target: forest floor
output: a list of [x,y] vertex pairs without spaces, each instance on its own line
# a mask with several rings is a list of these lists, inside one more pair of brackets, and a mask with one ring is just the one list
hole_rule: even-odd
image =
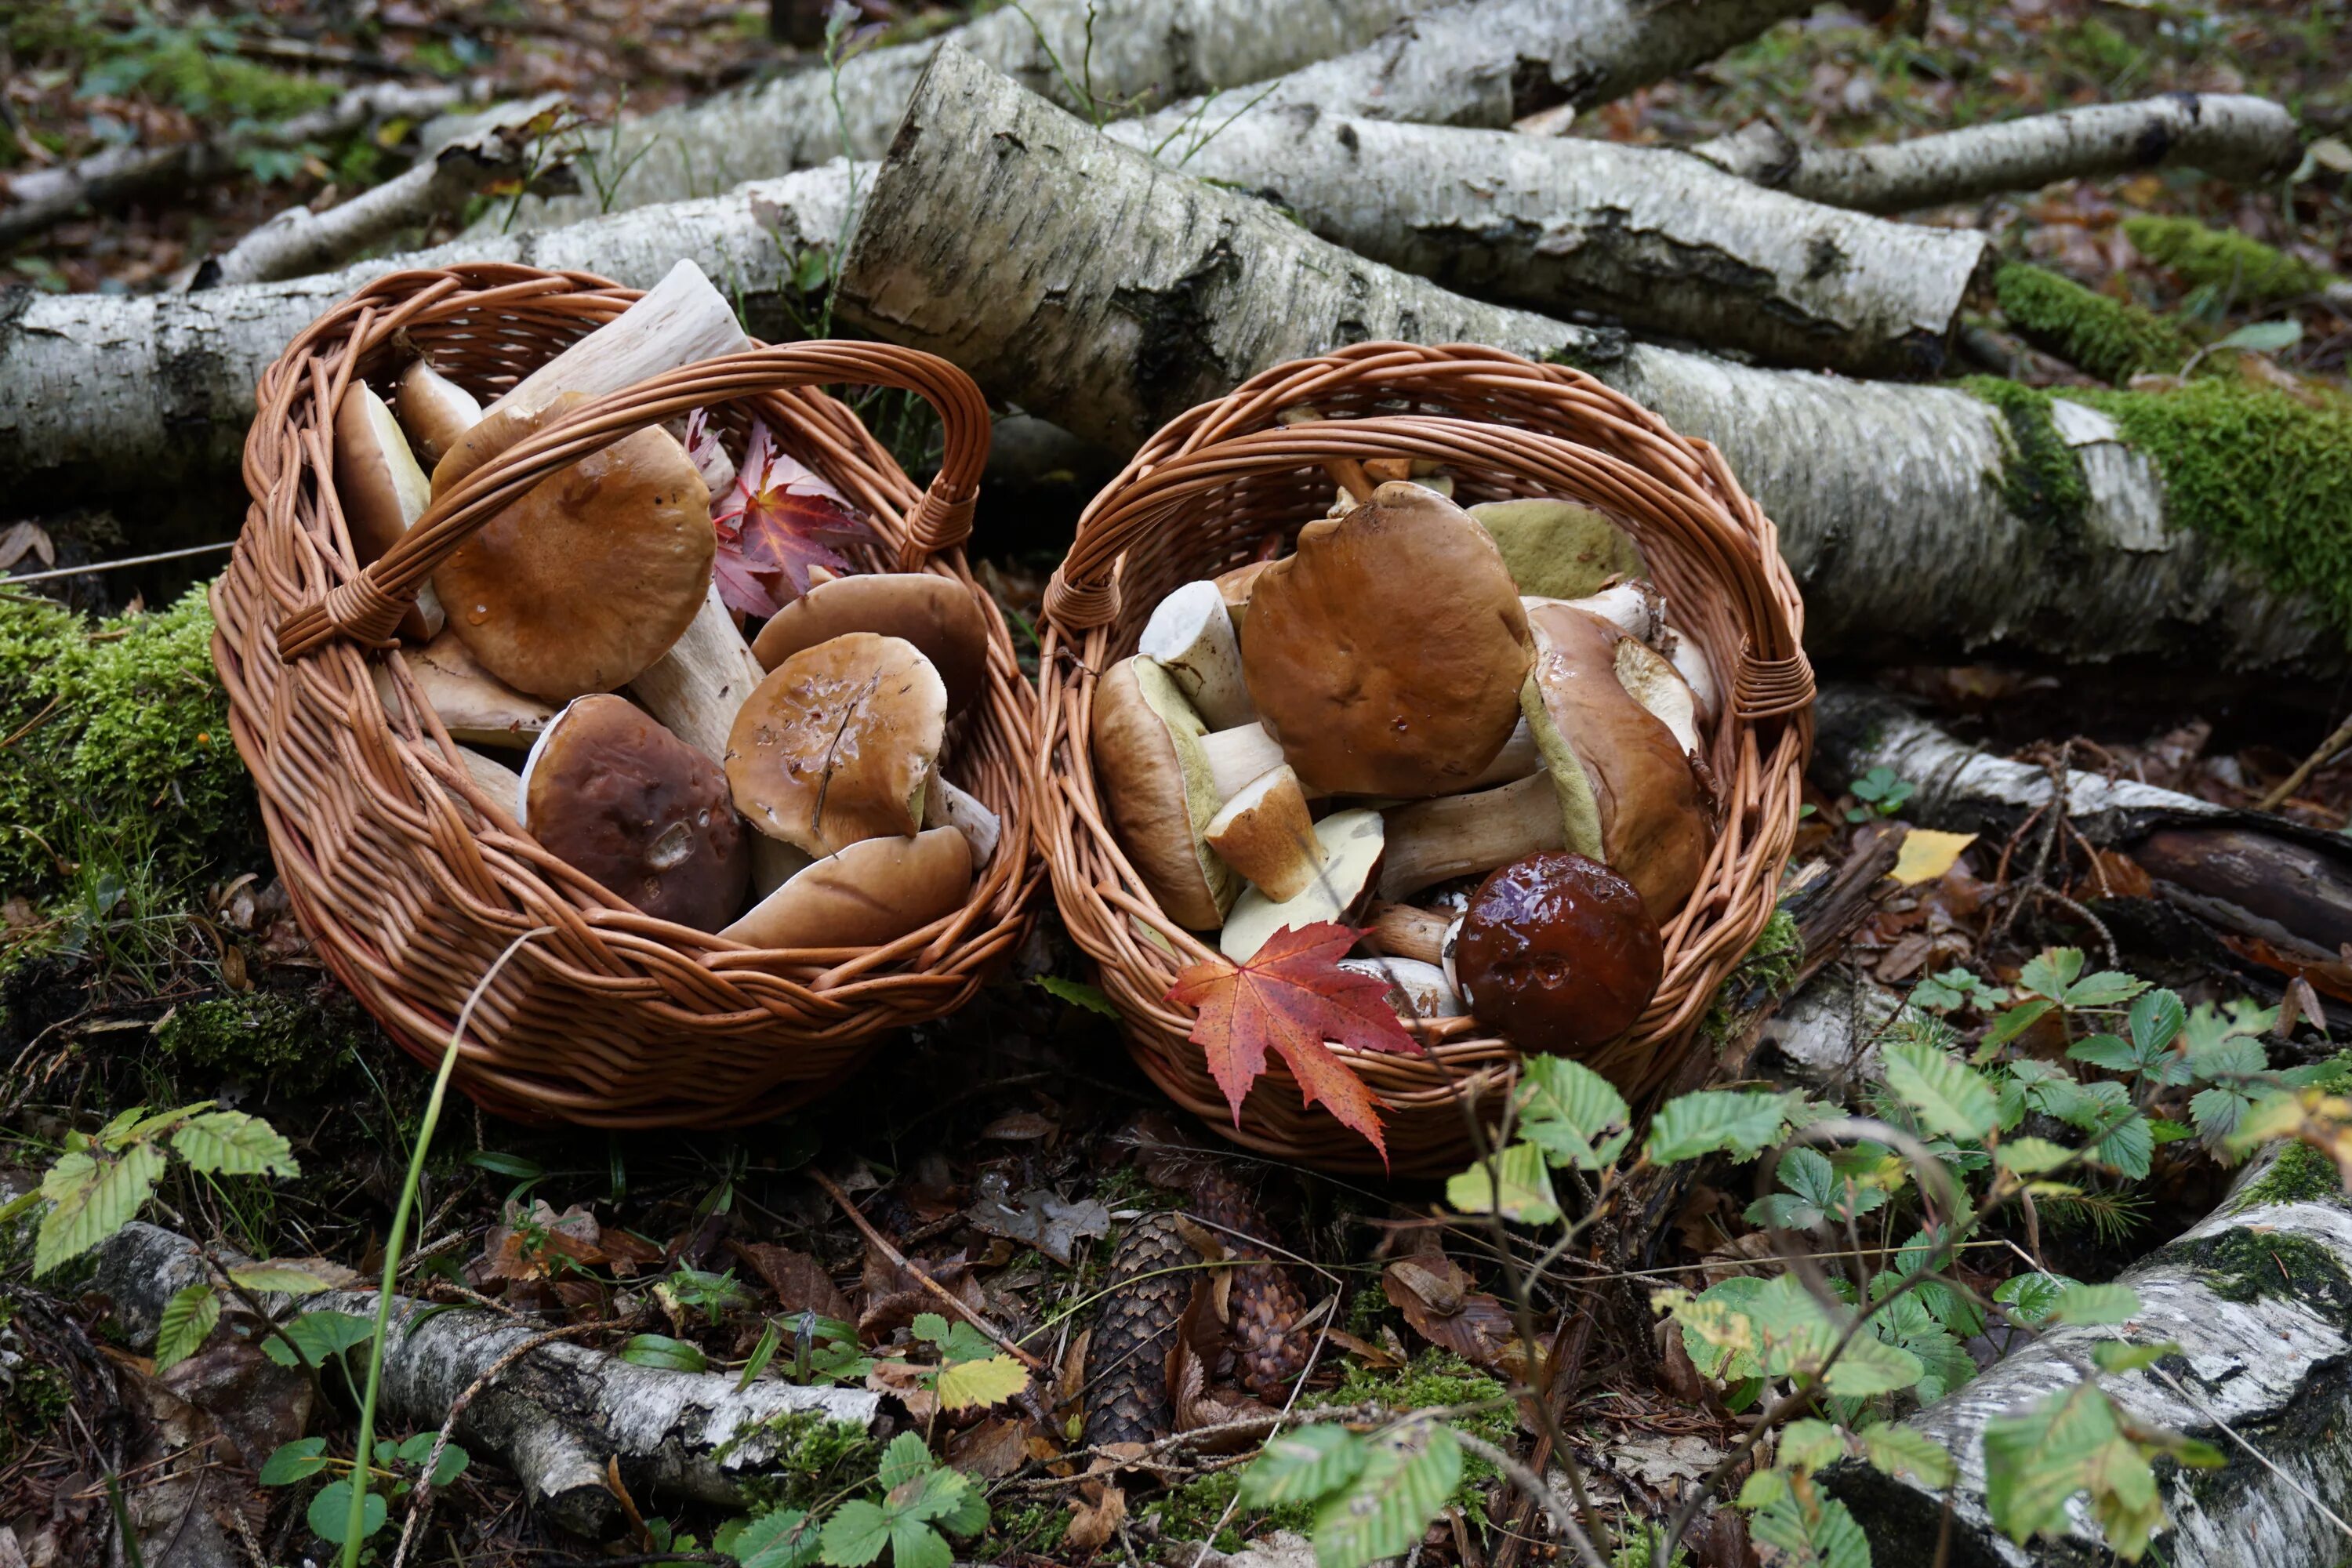
[[[805,1173],[834,1173],[877,1230],[1056,1371],[1038,1409],[940,1424],[943,1453],[992,1482],[994,1524],[968,1555],[1000,1564],[1076,1561],[1072,1527],[1083,1339],[1120,1233],[1142,1213],[1187,1202],[1181,1180],[1137,1154],[1166,1105],[1090,1005],[1084,966],[1048,916],[1008,977],[952,1021],[886,1043],[858,1079],[819,1107],[751,1130],[695,1136],[516,1125],[462,1105],[443,1126],[422,1196],[415,1293],[612,1328],[596,1344],[656,1331],[740,1367],[780,1315],[812,1310],[855,1324],[834,1365],[906,1344],[906,1281]],[[158,1220],[227,1249],[374,1269],[430,1080],[328,978],[291,917],[251,820],[210,823],[201,861],[101,820],[88,842],[0,886],[0,1178],[37,1176],[67,1138],[127,1109],[213,1100],[262,1116],[291,1141],[299,1183],[171,1176]],[[2071,104],[2186,89],[2270,94],[2322,135],[2302,170],[2272,188],[2241,189],[2179,171],[2069,184],[1924,219],[1983,226],[2003,249],[2165,314],[2205,339],[2261,321],[2298,328],[2270,357],[2284,372],[2342,384],[2352,320],[2315,298],[2281,302],[2151,263],[2123,232],[2132,215],[2179,215],[2242,233],[2326,270],[2352,274],[2352,12],[2344,0],[2281,0],[2231,8],[2055,0],[1897,5],[1873,22],[1832,8],[1581,120],[1574,134],[1683,145],[1770,111],[1820,141],[1859,144]],[[591,120],[668,102],[784,69],[824,69],[821,14],[795,47],[769,40],[765,8],[690,0],[366,0],[324,7],[281,0],[226,15],[58,0],[7,7],[0,175],[127,142],[210,134],[299,110],[366,79],[482,80],[499,97],[561,90]],[[2007,751],[2079,741],[2074,763],[2249,805],[2322,739],[2352,696],[1983,665],[1861,672],[1923,700],[1953,732]],[[1239,1152],[1183,1129],[1245,1186],[1255,1217],[1338,1332],[1305,1380],[1303,1398],[1454,1405],[1496,1388],[1497,1371],[1443,1350],[1401,1299],[1390,1264],[1442,1247],[1493,1289],[1487,1233],[1444,1215],[1435,1185],[1338,1181]],[[160,289],[288,204],[326,204],[397,171],[411,124],[378,135],[249,156],[231,177],[68,222],[0,258],[0,284],[75,291]],[[18,1256],[0,1274],[0,1528],[34,1567],[88,1562],[112,1505],[97,1439],[114,1413],[82,1408],[65,1335],[104,1345],[110,1327],[89,1313],[27,1310],[39,1296]],[[1593,1344],[1585,1354],[1572,1426],[1612,1507],[1647,1517],[1739,1436],[1734,1413],[1679,1396],[1672,1355],[1648,1344]],[[2082,934],[2067,922],[1998,921],[1999,847],[1978,846],[1940,879],[1881,900],[1840,959],[1896,988],[1960,967],[2005,984],[2041,945]],[[537,1520],[499,1471],[463,1473],[434,1512],[416,1561],[501,1568],[598,1555]],[[2057,1262],[2100,1279],[2205,1212],[2214,1173],[2183,1158],[2046,1238]],[[1108,1560],[1211,1536],[1227,1549],[1300,1519],[1233,1510],[1233,1458],[1207,1457],[1166,1491],[1139,1493]],[[1712,1282],[1753,1258],[1745,1174],[1721,1170],[1692,1183],[1648,1268],[1660,1281]],[[1842,864],[1900,811],[1816,777],[1799,858]],[[1491,1562],[1513,1500],[1476,1475],[1423,1563]],[[266,1563],[319,1557],[299,1488],[253,1489],[248,1522]],[[729,1512],[642,1500],[625,1554],[707,1546]],[[2352,760],[2321,768],[2284,810],[2328,831],[2352,820]],[[951,26],[957,14],[867,0],[848,47]],[[2284,977],[2251,969],[2179,984],[2186,1000],[2279,999]],[[1031,609],[1057,550],[986,563],[1010,605]],[[1538,1281],[1538,1306],[1558,1317],[1604,1286],[1563,1266]],[[44,539],[0,515],[0,571],[38,558]],[[168,603],[188,578],[122,578],[120,602]],[[122,1379],[161,1387],[136,1356],[106,1351]],[[2026,379],[2065,380],[2064,366],[2027,357]],[[1745,1561],[1737,1538],[1709,1547],[1710,1564]],[[25,649],[0,637],[0,683]],[[2304,1056],[2327,1045],[2305,1020]]]

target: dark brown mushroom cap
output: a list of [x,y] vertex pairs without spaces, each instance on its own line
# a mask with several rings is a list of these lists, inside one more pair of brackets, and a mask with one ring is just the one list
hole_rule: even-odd
[[946,691],[938,671],[914,645],[902,638],[856,631],[796,652],[766,676],[734,718],[725,765],[736,806],[757,830],[821,857],[868,837],[910,836],[919,831],[928,785],[944,738]]
[[599,694],[577,700],[551,725],[530,754],[522,783],[523,824],[542,847],[647,915],[705,931],[717,931],[736,917],[747,891],[751,863],[749,837],[736,816],[720,768],[621,697]]
[[988,626],[971,590],[949,577],[927,573],[877,573],[841,576],[818,584],[767,621],[751,647],[762,668],[772,669],[801,650],[850,632],[867,632],[902,638],[917,647],[937,669],[946,688],[950,711],[960,711],[983,688],[988,649]]
[[1576,1054],[1591,1050],[1631,1028],[1654,994],[1663,977],[1664,955],[1660,931],[1633,885],[1622,875],[1580,854],[1555,850],[1531,856],[1492,872],[1472,896],[1454,942],[1453,960],[1456,978],[1474,1016],[1525,1051]]
[[[626,684],[667,651],[696,616],[708,593],[716,546],[707,489],[686,451],[667,433],[648,427],[547,478],[464,541],[436,571],[432,583],[452,626],[486,669],[517,689],[554,701]],[[443,459],[444,472],[464,453],[463,443]]]
[[1306,784],[1331,792],[1417,798],[1465,788],[1499,753],[1519,718],[1517,693],[1533,655],[1517,589],[1487,531],[1453,502],[1417,484],[1391,481],[1343,518],[1313,521],[1301,530],[1296,553],[1266,567],[1255,579],[1241,636],[1245,679],[1263,723]]

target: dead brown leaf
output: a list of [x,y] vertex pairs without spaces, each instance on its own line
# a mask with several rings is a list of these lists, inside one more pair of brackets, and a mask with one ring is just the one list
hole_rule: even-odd
[[772,1244],[729,1241],[730,1250],[759,1276],[778,1300],[780,1310],[787,1313],[810,1311],[824,1317],[845,1321],[851,1314],[848,1301],[821,1264],[810,1255]]
[[1081,1497],[1072,1500],[1074,1517],[1064,1536],[1064,1544],[1073,1552],[1090,1555],[1112,1540],[1127,1516],[1126,1499],[1122,1489],[1107,1479],[1087,1482],[1081,1489]]
[[[1206,1277],[1196,1277],[1190,1300],[1165,1357],[1165,1373],[1177,1432],[1192,1432],[1265,1412],[1267,1406],[1231,1387],[1213,1384],[1213,1375],[1230,1357],[1224,1324],[1219,1310],[1218,1279],[1229,1270],[1215,1270]],[[1204,1447],[1204,1451],[1232,1451],[1249,1443],[1248,1436],[1238,1435]]]
[[978,1426],[950,1436],[947,1448],[948,1461],[953,1467],[992,1480],[1009,1475],[1030,1458],[1030,1443],[1039,1431],[1035,1423],[1028,1419],[992,1416]]
[[916,1366],[906,1362],[877,1361],[864,1381],[866,1388],[891,1397],[904,1406],[917,1427],[928,1427],[938,1409],[936,1394],[922,1384],[925,1376],[937,1369]]
[[1475,1290],[1472,1277],[1452,1259],[1424,1254],[1390,1263],[1381,1275],[1384,1294],[1423,1337],[1477,1365],[1501,1370],[1517,1379],[1528,1370],[1525,1347],[1519,1342],[1510,1311],[1493,1295]]

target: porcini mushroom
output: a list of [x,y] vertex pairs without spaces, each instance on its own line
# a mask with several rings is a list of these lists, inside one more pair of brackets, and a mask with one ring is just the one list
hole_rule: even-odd
[[1312,521],[1300,530],[1297,552],[1266,567],[1255,584],[1241,641],[1248,686],[1265,725],[1304,782],[1332,792],[1417,798],[1463,787],[1495,761],[1519,717],[1508,698],[1524,678],[1533,656],[1517,589],[1486,531],[1454,504],[1415,484],[1391,481],[1344,518]]
[[725,759],[735,805],[756,829],[822,858],[867,837],[912,836],[920,829],[927,791],[944,737],[947,699],[940,675],[919,650],[905,639],[862,632],[845,634],[790,656],[765,678],[736,715]]
[[692,258],[680,258],[656,284],[615,318],[581,338],[515,385],[488,408],[486,418],[509,410],[537,411],[568,392],[597,396],[620,390],[679,366],[747,349],[751,345],[726,297],[719,292]]
[[1452,973],[1473,1015],[1524,1050],[1580,1054],[1617,1037],[1632,1026],[1654,995],[1663,975],[1663,942],[1642,896],[1624,877],[1582,855],[1551,851],[1496,869],[1473,895],[1451,946]]
[[422,356],[404,370],[395,385],[395,410],[399,423],[425,466],[436,465],[456,442],[483,417],[482,405],[467,391],[441,374]]
[[1221,730],[1252,721],[1257,717],[1243,672],[1241,656],[1234,624],[1217,583],[1200,579],[1181,585],[1160,601],[1141,633],[1138,651],[1157,660],[1212,728]]
[[1455,877],[1482,872],[1541,849],[1564,847],[1570,843],[1570,817],[1559,790],[1546,773],[1538,772],[1509,784],[1476,792],[1441,796],[1391,809],[1385,814],[1388,843],[1379,887],[1381,898],[1400,902],[1424,887]]
[[1696,701],[1693,691],[1672,661],[1651,646],[1631,636],[1618,638],[1612,655],[1612,668],[1621,685],[1639,704],[1665,725],[1686,753],[1702,751],[1697,731]]
[[548,850],[647,915],[706,931],[718,930],[741,908],[750,868],[750,844],[730,804],[726,779],[718,766],[617,695],[593,695],[575,700],[547,728],[531,750],[520,781],[517,819]]
[[465,540],[439,567],[432,580],[455,629],[485,668],[520,690],[555,700],[614,689],[632,680],[672,647],[698,614],[709,591],[716,542],[706,489],[682,447],[664,431],[638,431],[547,478]]
[[629,693],[680,738],[722,765],[735,715],[766,674],[762,664],[755,658],[714,585],[709,586],[691,622],[669,648],[629,682]]
[[978,798],[935,773],[926,791],[922,822],[925,828],[951,826],[965,837],[971,852],[971,868],[975,874],[985,869],[993,858],[1002,835],[1002,820],[997,814]]
[[1468,510],[1491,534],[1521,595],[1573,600],[1598,593],[1615,580],[1643,576],[1647,567],[1629,533],[1601,512],[1580,503],[1552,497],[1481,502]]
[[1266,896],[1279,902],[1303,893],[1316,874],[1321,857],[1308,805],[1294,770],[1285,764],[1260,774],[1226,801],[1203,829],[1207,843],[1226,863]]
[[1433,964],[1441,962],[1444,935],[1453,917],[1429,909],[1403,903],[1383,902],[1375,904],[1369,912],[1362,945],[1375,954],[1418,960]]
[[1402,956],[1346,957],[1338,962],[1339,969],[1380,979],[1389,989],[1386,1000],[1391,1010],[1405,1019],[1428,1020],[1464,1016],[1469,1013],[1441,968],[1433,963]]
[[[353,380],[337,410],[334,429],[334,487],[359,566],[366,566],[385,553],[430,505],[431,487],[391,410],[365,381]],[[428,584],[406,609],[397,629],[404,637],[425,642],[439,633],[444,623],[443,607]]]
[[860,840],[806,866],[719,933],[725,938],[762,949],[873,946],[889,942],[956,911],[970,894],[974,874],[965,837],[954,829],[941,826],[908,837],[882,837]]
[[1219,574],[1213,580],[1224,603],[1237,637],[1245,620],[1248,608],[1257,578],[1272,563],[1272,558],[1249,563]]
[[[513,689],[485,670],[453,630],[446,630],[422,647],[404,650],[400,656],[422,700],[436,714],[453,741],[467,744],[528,749],[556,714],[558,707]],[[373,668],[379,692],[389,709],[395,701],[393,678],[387,666],[376,664]]]
[[836,576],[813,585],[808,593],[786,604],[766,622],[751,647],[761,667],[773,669],[797,652],[848,632],[866,632],[898,637],[911,643],[933,664],[946,688],[950,713],[958,711],[977,697],[985,683],[989,641],[987,623],[970,588],[950,577],[929,573],[876,573]]
[[1238,878],[1205,842],[1204,830],[1222,803],[1202,743],[1206,728],[1166,672],[1150,658],[1136,655],[1111,667],[1097,683],[1092,708],[1092,757],[1122,847],[1156,901],[1172,921],[1191,930],[1219,927],[1239,891]]
[[1383,848],[1383,827],[1380,813],[1358,809],[1334,813],[1315,825],[1314,835],[1322,858],[1304,889],[1291,899],[1276,900],[1255,887],[1244,889],[1234,903],[1219,937],[1220,950],[1235,963],[1246,963],[1273,935],[1285,929],[1297,930],[1318,921],[1345,921],[1370,897]]

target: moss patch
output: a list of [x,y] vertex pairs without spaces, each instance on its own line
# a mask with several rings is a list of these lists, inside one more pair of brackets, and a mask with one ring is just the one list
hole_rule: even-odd
[[2347,1196],[2335,1163],[2310,1146],[2296,1142],[2283,1149],[2271,1167],[2240,1191],[2231,1207],[2241,1210],[2261,1205],[2338,1200]]
[[2329,273],[2233,229],[2213,229],[2189,217],[2143,215],[2126,218],[2122,226],[2126,237],[2141,255],[2180,274],[2188,282],[2230,292],[2240,300],[2281,300],[2317,292],[2332,280]]
[[743,1429],[715,1451],[713,1458],[723,1463],[733,1451],[749,1447],[772,1450],[759,1475],[745,1477],[740,1483],[751,1513],[761,1514],[789,1507],[807,1510],[834,1496],[861,1474],[871,1476],[880,1458],[880,1446],[859,1423],[830,1419],[816,1410],[782,1412],[767,1421]]
[[158,1024],[154,1036],[164,1053],[186,1068],[268,1082],[275,1092],[306,1094],[321,1088],[351,1057],[354,1043],[367,1035],[373,1026],[354,1001],[338,988],[310,997],[261,991],[181,1005]]
[[1785,909],[1776,908],[1746,955],[1718,988],[1701,1026],[1706,1039],[1718,1044],[1730,1037],[1748,1016],[1784,994],[1804,960],[1804,940],[1796,921]]
[[122,846],[153,845],[156,877],[166,885],[188,879],[256,847],[257,816],[249,783],[228,735],[226,700],[209,659],[212,620],[200,588],[163,610],[91,622],[47,600],[0,591],[0,737],[14,738],[0,752],[0,890],[44,900],[65,888],[68,866],[93,837]]
[[2000,378],[1979,377],[1961,382],[1962,388],[2000,412],[2011,439],[2011,456],[2000,477],[2004,503],[2010,512],[2063,540],[2078,535],[2087,509],[2088,492],[2081,463],[2059,433],[2050,412],[2051,397],[2048,392]]
[[2283,1297],[2303,1303],[2338,1326],[2352,1326],[2352,1279],[2330,1249],[2302,1237],[2231,1227],[2212,1235],[2172,1243],[2154,1255],[2165,1265],[2194,1270],[2215,1294],[2232,1302],[2246,1303],[2266,1297]]
[[2042,268],[2018,262],[2000,268],[1994,283],[2000,307],[2010,326],[2030,342],[2099,378],[2116,383],[2142,372],[2177,372],[2196,347],[2185,334],[2140,307],[2103,296]]

